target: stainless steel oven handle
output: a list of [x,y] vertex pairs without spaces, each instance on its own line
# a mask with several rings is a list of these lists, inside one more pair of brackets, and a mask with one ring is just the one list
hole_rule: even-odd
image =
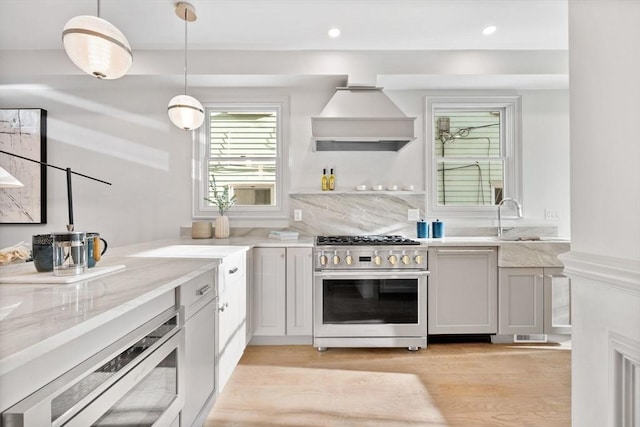
[[360,270],[358,271],[325,271],[315,272],[314,275],[321,278],[371,278],[413,278],[427,276],[431,273],[428,271],[408,271],[378,270]]

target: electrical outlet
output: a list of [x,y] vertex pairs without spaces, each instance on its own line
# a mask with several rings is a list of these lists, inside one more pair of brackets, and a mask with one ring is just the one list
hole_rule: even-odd
[[294,221],[302,221],[302,210],[300,209],[294,209]]
[[419,209],[408,209],[408,216],[407,216],[409,221],[418,221],[420,218],[420,213]]
[[559,211],[560,210],[554,209],[545,208],[545,220],[557,220],[560,218]]

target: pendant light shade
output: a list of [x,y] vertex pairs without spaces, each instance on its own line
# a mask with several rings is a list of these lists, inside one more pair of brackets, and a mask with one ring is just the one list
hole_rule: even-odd
[[68,21],[63,30],[62,38],[65,50],[69,57],[82,71],[101,79],[116,79],[122,77],[129,69],[132,63],[132,51],[126,38],[114,25],[99,17],[83,15],[75,17]]
[[195,9],[191,4],[184,2],[180,2],[175,5],[175,11],[177,16],[185,21],[184,54],[184,95],[177,95],[170,100],[168,107],[168,115],[173,124],[184,130],[193,130],[198,128],[203,124],[204,118],[204,109],[201,103],[193,97],[187,95],[187,22],[194,22],[197,18]]
[[178,127],[185,130],[191,130],[199,128],[203,124],[204,118],[204,109],[201,103],[196,99],[187,95],[177,95],[169,101],[168,110],[168,114],[171,121]]

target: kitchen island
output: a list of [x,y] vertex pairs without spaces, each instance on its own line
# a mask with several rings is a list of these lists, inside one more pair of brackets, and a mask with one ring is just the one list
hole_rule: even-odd
[[[38,280],[0,284],[0,411],[4,412],[13,405],[79,366],[138,328],[151,325],[160,314],[172,320],[172,310],[177,312],[180,305],[179,288],[202,279],[215,287],[217,268],[224,258],[237,253],[245,253],[250,247],[242,245],[203,245],[198,253],[183,253],[179,251],[181,245],[189,246],[196,241],[182,240],[160,241],[111,249],[95,269],[125,265],[121,270],[67,284],[53,283],[42,283],[42,277],[53,273],[36,273],[32,263],[11,266],[0,271],[0,278],[34,276]],[[184,320],[175,321],[177,329]]]

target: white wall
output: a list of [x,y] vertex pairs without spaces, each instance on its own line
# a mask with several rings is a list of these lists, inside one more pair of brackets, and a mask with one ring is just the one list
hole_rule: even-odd
[[[10,70],[10,74],[0,75],[0,108],[41,107],[48,111],[48,159],[50,163],[113,182],[111,187],[76,177],[73,181],[76,230],[99,231],[114,245],[178,236],[178,228],[191,224],[191,135],[174,127],[167,118],[166,107],[169,99],[182,90],[180,85],[166,82],[160,77],[130,76],[114,81],[99,81],[84,75],[42,77],[36,73],[17,74]],[[358,184],[413,184],[417,190],[424,189],[425,154],[423,120],[425,91],[389,91],[390,95],[408,115],[418,117],[416,124],[418,139],[397,153],[380,152],[356,153],[314,152],[310,141],[310,117],[319,113],[332,95],[336,86],[344,83],[344,76],[326,75],[303,79],[290,77],[291,87],[251,88],[207,88],[190,86],[190,92],[204,103],[237,98],[248,100],[252,98],[289,97],[291,113],[290,122],[289,182],[293,190],[318,189],[322,167],[336,167],[338,189],[351,188]],[[524,135],[525,213],[531,223],[549,225],[544,219],[544,207],[558,208],[563,215],[557,224],[561,235],[568,235],[567,155],[568,115],[566,91],[523,91]],[[60,172],[49,169],[48,198],[48,225],[0,225],[0,248],[22,241],[29,242],[33,234],[63,230],[67,221],[65,176]],[[496,225],[491,221],[470,221],[471,225]],[[287,82],[287,76],[280,76],[279,81]]]
[[[633,128],[640,118],[640,25],[640,1],[620,0],[570,0],[569,7],[571,142],[571,205],[572,251],[563,257],[566,271],[572,279],[572,422],[574,426],[596,427],[640,424],[640,412],[625,423],[616,414],[616,405],[620,400],[616,392],[617,382],[613,354],[616,341],[623,341],[636,365],[636,380],[640,365],[640,140]],[[637,411],[640,399],[636,382],[633,399]]]

